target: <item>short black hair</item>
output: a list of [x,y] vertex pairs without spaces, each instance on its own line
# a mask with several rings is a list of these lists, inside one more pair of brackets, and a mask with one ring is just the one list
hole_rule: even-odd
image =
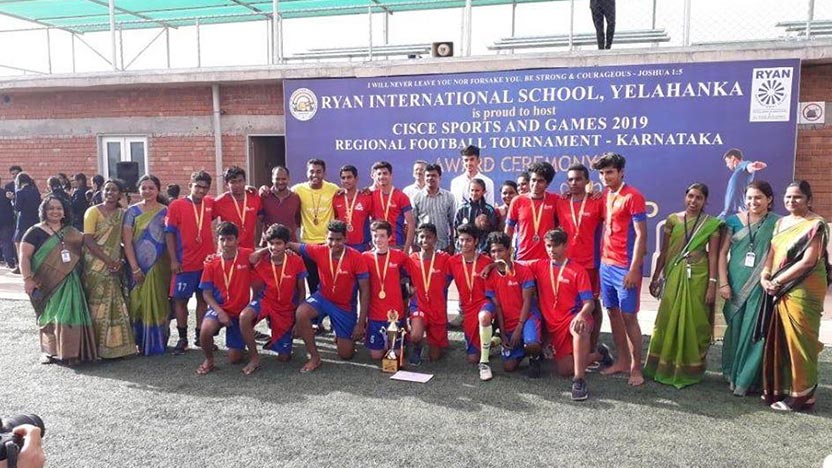
[[471,183],[473,183],[478,185],[484,190],[486,190],[486,185],[483,179],[479,178],[475,178],[469,181],[469,187]]
[[686,196],[689,191],[694,189],[700,191],[703,195],[707,201],[709,194],[709,189],[707,185],[700,182],[696,182],[691,184],[686,188],[685,192]]
[[468,145],[460,151],[460,154],[464,156],[470,156],[472,155],[477,157],[478,159],[480,156],[480,151],[479,147],[472,145]]
[[282,170],[286,172],[287,176],[291,176],[290,175],[289,169],[284,166],[279,165],[274,167],[273,166],[271,173],[273,174],[279,171],[280,170]]
[[231,180],[237,177],[241,176],[246,180],[246,173],[244,169],[238,166],[232,166],[227,168],[224,174],[224,182],[227,183]]
[[732,148],[727,151],[726,151],[722,157],[722,159],[726,159],[730,157],[732,157],[741,160],[743,159],[743,154],[741,150],[736,148]]
[[417,231],[424,231],[432,233],[435,236],[437,236],[437,230],[436,226],[432,223],[423,223],[418,226]]
[[528,170],[524,170],[526,171],[522,171],[519,175],[518,173],[518,178],[524,178],[528,182],[530,178],[530,174]]
[[87,180],[87,176],[83,173],[77,173],[72,176],[73,180],[77,181],[80,183],[80,187],[87,187],[88,183]]
[[24,184],[34,185],[34,181],[30,175],[26,172],[19,172],[15,178],[15,183],[17,186],[21,186]]
[[225,220],[224,222],[220,223],[217,229],[217,236],[230,236],[239,237],[239,231],[238,227],[234,224]]
[[306,165],[307,167],[315,165],[320,166],[321,166],[324,171],[326,171],[326,163],[324,160],[317,158],[312,158],[307,161]]
[[51,176],[47,178],[47,185],[50,190],[50,191],[54,191],[59,190],[63,191],[63,185],[59,177],[57,176]]
[[555,174],[555,170],[553,166],[548,162],[544,161],[538,161],[533,163],[529,166],[528,171],[531,174],[535,174],[539,176],[544,178],[549,185],[554,178]]
[[589,179],[589,172],[588,168],[584,165],[579,163],[577,163],[570,165],[567,169],[567,175],[568,177],[568,172],[573,171],[579,171],[583,172],[584,176],[588,181]]
[[270,241],[279,239],[286,243],[290,242],[291,236],[291,231],[285,226],[279,223],[275,223],[268,227],[264,233],[263,236],[266,241]]
[[610,152],[606,152],[592,164],[593,170],[599,170],[611,167],[618,170],[624,170],[626,163],[625,157],[617,153]]
[[95,187],[99,188],[103,185],[105,180],[103,176],[99,174],[97,174],[93,176],[92,181]]
[[178,198],[180,194],[181,190],[180,186],[177,184],[168,184],[166,188],[166,192],[169,198]]
[[339,177],[344,171],[352,173],[354,177],[358,177],[358,171],[356,167],[352,165],[347,164],[342,166],[339,171]]
[[205,182],[210,185],[212,182],[212,178],[210,174],[203,170],[199,170],[201,171],[196,171],[191,174],[190,179],[190,183],[201,182]]
[[564,230],[560,228],[556,228],[549,231],[545,234],[545,240],[549,240],[556,246],[566,244],[568,240],[568,236]]
[[506,180],[502,183],[501,188],[507,186],[511,187],[512,188],[516,191],[518,191],[518,185],[515,181],[511,180]]
[[10,173],[13,171],[22,172],[23,170],[21,166],[19,165],[12,165],[13,166],[10,166],[9,171]]
[[371,223],[370,228],[371,232],[381,229],[386,231],[388,236],[392,236],[393,230],[392,225],[388,222],[384,220],[378,220]]
[[116,178],[108,178],[103,185],[106,186],[107,184],[111,184],[115,185],[118,189],[120,193],[126,193],[127,191],[126,185],[124,181],[120,179]]
[[328,232],[339,233],[343,235],[346,235],[347,231],[347,226],[345,222],[340,220],[333,220],[328,223],[327,228]]
[[387,161],[376,161],[378,162],[374,163],[371,169],[374,172],[379,169],[387,169],[391,174],[393,173],[393,169],[391,163]]
[[506,233],[498,231],[494,231],[489,234],[487,238],[488,249],[491,249],[492,244],[498,244],[502,245],[507,249],[511,249],[511,239]]
[[459,225],[456,229],[457,236],[464,234],[468,234],[474,238],[474,240],[479,240],[481,234],[479,229],[474,225],[470,223]]
[[433,164],[428,164],[425,169],[425,173],[430,172],[436,172],[440,177],[442,174],[442,169],[440,165],[435,163]]

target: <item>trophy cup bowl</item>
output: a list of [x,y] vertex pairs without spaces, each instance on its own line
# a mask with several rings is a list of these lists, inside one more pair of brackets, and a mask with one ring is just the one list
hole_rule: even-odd
[[404,329],[398,326],[398,311],[391,309],[387,313],[388,324],[384,331],[387,336],[387,342],[388,350],[385,354],[382,360],[382,371],[388,373],[394,373],[401,369],[402,365],[401,352],[397,352],[396,345],[396,340],[400,338],[403,340]]

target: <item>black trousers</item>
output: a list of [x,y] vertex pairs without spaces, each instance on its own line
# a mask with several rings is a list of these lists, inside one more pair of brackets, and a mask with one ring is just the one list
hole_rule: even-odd
[[[598,48],[602,50],[611,48],[612,43],[615,30],[615,0],[590,0],[590,8],[596,33]],[[606,35],[604,29],[604,20],[606,20]]]

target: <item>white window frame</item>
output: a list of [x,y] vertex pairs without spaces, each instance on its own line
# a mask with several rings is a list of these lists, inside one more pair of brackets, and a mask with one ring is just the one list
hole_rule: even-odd
[[105,179],[116,176],[109,173],[109,166],[108,143],[120,143],[121,157],[120,161],[132,161],[130,154],[130,145],[133,143],[142,143],[144,147],[144,168],[146,173],[150,173],[148,147],[148,140],[147,136],[133,135],[109,135],[100,137],[100,155],[99,162],[100,172]]

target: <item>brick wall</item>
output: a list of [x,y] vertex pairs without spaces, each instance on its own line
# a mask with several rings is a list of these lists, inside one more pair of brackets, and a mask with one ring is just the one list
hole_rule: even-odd
[[[826,124],[822,126],[800,126],[798,132],[795,172],[796,178],[806,180],[811,184],[813,193],[813,210],[828,220],[832,220],[832,169],[832,116],[826,114]],[[832,102],[832,65],[803,65],[801,72],[800,101],[824,101],[828,103]],[[832,106],[827,105],[827,110]]]
[[70,175],[80,172],[86,173],[89,177],[97,172],[96,165],[97,142],[95,137],[55,137],[33,138],[0,138],[0,179],[5,183],[11,180],[7,171],[8,167],[15,164],[20,165],[34,178],[39,187],[44,187],[46,178],[60,172]]

